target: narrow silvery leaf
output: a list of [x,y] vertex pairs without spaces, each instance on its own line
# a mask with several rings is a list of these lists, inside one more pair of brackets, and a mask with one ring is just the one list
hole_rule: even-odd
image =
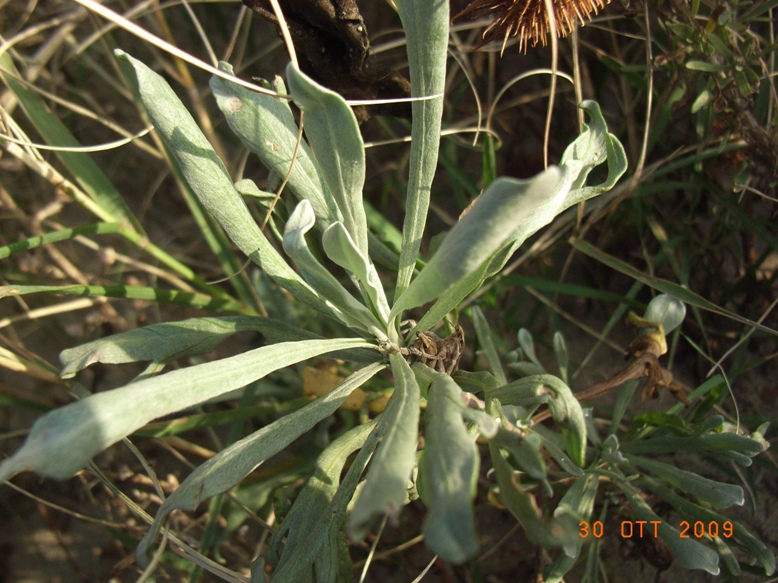
[[461,390],[449,376],[437,374],[428,391],[428,406],[425,413],[425,447],[419,464],[419,493],[429,511],[422,527],[427,547],[446,561],[457,564],[461,563],[476,555],[479,549],[476,532],[473,505],[479,466],[479,457],[474,437],[469,434],[464,425],[462,415]]
[[[498,272],[527,238],[552,221],[555,216],[574,205],[605,192],[613,186],[627,169],[626,157],[623,147],[613,135],[609,134],[600,110],[595,102],[585,101],[581,105],[590,115],[591,121],[585,130],[565,152],[560,167],[562,178],[553,192],[549,192],[545,203],[527,211],[508,241],[490,261],[457,282],[445,291],[419,322],[418,328],[422,330],[429,329],[454,309],[488,277]],[[593,168],[605,160],[608,165],[608,176],[602,184],[590,187],[579,187],[586,179]],[[504,178],[497,180],[510,181],[520,185],[523,181]]]
[[533,431],[539,435],[543,441],[543,445],[549,454],[559,465],[566,472],[575,477],[580,477],[584,476],[584,471],[570,459],[566,453],[562,449],[560,445],[563,441],[559,433],[551,430],[541,424],[533,427]]
[[544,547],[557,547],[573,544],[579,541],[577,521],[574,517],[562,512],[554,516],[552,520],[547,521],[543,518],[535,497],[531,492],[522,488],[518,473],[513,470],[506,458],[507,454],[500,450],[496,442],[492,441],[489,445],[490,457],[493,463],[501,500],[522,525],[529,540]]
[[[500,419],[484,411],[472,408],[468,404],[470,400],[467,391],[476,392],[483,391],[483,387],[497,384],[497,380],[489,372],[470,373],[460,370],[457,374],[457,379],[456,383],[459,388],[457,406],[460,416],[466,421],[475,425],[479,434],[486,439],[491,439],[496,436],[500,428]],[[412,368],[422,386],[426,386],[440,379],[441,374],[426,366],[416,363]],[[463,378],[469,387],[466,392],[462,383]]]
[[547,374],[542,374],[523,378],[504,386],[487,392],[486,397],[490,399],[497,399],[504,404],[527,406],[540,403],[548,404],[552,417],[562,428],[567,452],[577,465],[582,467],[584,463],[586,443],[586,424],[582,407],[568,386],[560,378]]
[[661,478],[686,493],[708,502],[716,509],[723,509],[735,505],[742,506],[744,502],[744,492],[740,486],[718,482],[668,464],[646,458],[635,456],[627,456],[628,460],[633,464]]
[[551,375],[543,375],[546,386],[551,387],[556,393],[556,397],[549,402],[549,408],[553,418],[561,427],[567,453],[579,467],[583,467],[585,462],[587,427],[586,429],[585,417],[580,403],[575,397],[571,389],[560,379]]
[[[581,546],[571,546],[575,556],[571,556],[566,553],[562,554],[552,563],[543,569],[542,575],[544,583],[564,583],[564,577],[576,564],[581,550]],[[565,548],[569,546],[568,544]]]
[[618,438],[615,434],[610,434],[603,442],[601,452],[601,458],[610,463],[622,463],[626,462],[626,458],[620,453],[620,444]]
[[[523,472],[542,484],[548,496],[553,496],[553,490],[547,478],[547,466],[540,450],[543,443],[542,438],[533,431],[516,431],[513,422],[502,409],[501,404],[498,400],[490,400],[490,409],[500,417],[502,426],[495,441],[502,450],[510,453],[515,465]],[[509,431],[508,427],[514,427],[514,431]]]
[[381,433],[382,440],[370,465],[365,483],[349,519],[348,531],[353,540],[362,540],[366,534],[374,517],[381,515],[397,516],[406,498],[408,485],[415,462],[418,430],[420,389],[413,372],[408,364],[399,353],[389,355],[395,384],[394,392],[376,430]]
[[[299,131],[288,103],[283,99],[250,91],[233,82],[214,76],[209,83],[217,103],[232,130],[249,150],[256,154],[268,169],[283,177],[288,174],[294,158],[294,165],[289,176],[288,187],[298,200],[307,199],[311,202],[318,220],[325,226],[339,218],[334,199],[329,194],[329,188],[320,175],[319,167],[306,143],[302,140],[295,155]],[[276,78],[275,89],[281,93],[286,93],[281,78]],[[229,64],[221,61],[220,69],[232,75],[233,69]]]
[[638,518],[648,523],[657,525],[658,535],[669,547],[679,565],[687,569],[696,569],[703,570],[713,575],[718,575],[720,571],[718,555],[712,550],[692,538],[682,538],[680,532],[666,521],[662,520],[643,499],[639,491],[622,480],[615,483],[625,492],[630,506]]
[[[386,366],[380,363],[375,363],[355,372],[331,391],[302,408],[268,425],[235,443],[197,467],[173,494],[167,498],[158,511],[153,525],[138,547],[139,560],[145,560],[146,554],[169,513],[175,509],[193,510],[204,500],[231,488],[267,459],[286,448],[290,443],[323,419],[334,413],[352,391],[361,386]],[[347,341],[323,340],[317,342],[320,348],[330,346]],[[278,346],[287,346],[287,354],[294,355],[299,361],[299,351],[289,343]]]
[[251,383],[274,371],[318,355],[349,348],[369,348],[371,344],[355,339],[319,339],[265,346],[236,356],[178,370],[133,383],[121,388],[93,395],[49,413],[35,423],[23,446],[14,456],[0,464],[0,481],[23,469],[32,469],[42,475],[60,479],[67,478],[86,465],[93,456],[154,419],[188,408]]
[[487,360],[494,376],[498,379],[500,385],[504,385],[508,382],[505,376],[501,361],[493,342],[491,329],[480,307],[473,305],[473,322],[478,340],[482,351],[486,354]]
[[560,371],[560,376],[565,383],[569,385],[569,380],[570,376],[569,369],[569,358],[566,343],[563,334],[558,331],[554,333],[553,340],[553,347],[558,367]]
[[[377,443],[377,436],[373,430],[377,421],[373,421],[356,427],[334,441],[317,459],[313,474],[271,540],[270,546],[272,555],[278,556],[283,548],[283,554],[273,574],[273,581],[299,583],[311,570],[311,562],[317,575],[316,581],[336,581],[342,579],[333,573],[341,566],[330,549],[332,535],[339,538],[348,503],[358,482],[359,468],[364,468]],[[342,483],[341,478],[344,466],[353,452],[361,450],[349,469]]]
[[493,388],[487,388],[485,395],[485,399],[497,399],[504,405],[511,405],[525,407],[529,407],[535,405],[548,403],[553,397],[552,392],[548,391],[545,386],[539,379],[540,375],[533,375],[512,382],[506,385],[499,385]]
[[776,563],[775,554],[738,522],[729,520],[723,516],[690,501],[669,489],[663,487],[654,479],[643,477],[640,482],[648,489],[670,503],[681,516],[689,520],[688,522],[701,521],[708,525],[714,523],[721,526],[728,522],[732,523],[732,542],[748,552],[758,561],[762,564],[766,577],[775,574]]
[[593,513],[596,496],[599,484],[599,476],[594,473],[588,473],[584,478],[575,481],[572,487],[570,487],[560,501],[557,508],[553,514],[557,515],[564,512],[580,517],[585,520],[589,520]]
[[362,191],[365,179],[365,159],[364,146],[357,121],[352,110],[340,95],[316,83],[301,71],[293,62],[287,66],[287,78],[291,92],[296,104],[304,111],[304,130],[331,194],[338,207],[343,223],[357,247],[365,256],[368,252],[367,224],[362,198]]
[[413,97],[424,98],[412,103],[412,138],[399,270],[395,294],[395,298],[402,296],[411,281],[417,260],[427,217],[432,182],[437,168],[446,73],[449,27],[449,2],[445,0],[397,0],[396,4],[405,32],[412,93]]
[[[572,487],[565,493],[554,512],[554,515],[566,514],[571,515],[590,524],[599,483],[599,476],[593,473],[588,473],[585,477],[575,481]],[[579,544],[566,545],[564,549],[567,556],[573,558],[578,556],[581,544],[591,541],[592,533],[590,532],[588,538],[582,536]]]
[[337,222],[330,225],[323,234],[322,243],[325,252],[330,259],[338,265],[349,271],[357,278],[364,288],[375,313],[380,317],[383,323],[388,323],[389,307],[383,288],[376,269],[369,257],[360,252],[342,223]]
[[486,263],[450,287],[440,295],[433,305],[429,308],[418,322],[413,331],[420,330],[428,330],[432,328],[454,310],[456,310],[463,300],[480,287],[487,275],[490,261]]
[[236,182],[234,185],[236,189],[242,196],[246,196],[254,198],[266,204],[271,203],[276,197],[274,193],[264,191],[260,189],[252,179],[243,179]]
[[60,377],[71,378],[85,368],[95,363],[114,364],[143,361],[167,362],[182,357],[209,353],[225,338],[240,331],[253,330],[261,333],[272,343],[281,341],[311,339],[317,338],[315,334],[279,321],[266,318],[250,316],[226,316],[220,317],[193,318],[177,322],[156,324],[118,334],[65,350],[59,355],[63,368]]
[[[590,115],[590,122],[584,126],[584,132],[564,151],[560,164],[561,168],[573,160],[580,162],[582,166],[576,179],[572,186],[570,195],[565,202],[563,210],[579,202],[596,196],[612,188],[627,169],[627,158],[622,145],[612,134],[608,133],[606,124],[598,104],[594,101],[586,100],[579,105]],[[608,176],[602,184],[589,187],[583,187],[586,179],[593,168],[607,160],[608,166]]]
[[308,200],[302,200],[297,206],[288,221],[284,232],[283,245],[285,251],[296,263],[306,280],[325,300],[338,319],[351,328],[365,332],[381,340],[387,339],[383,328],[372,312],[353,297],[328,270],[319,263],[310,250],[305,239],[305,234],[312,229],[315,223],[315,216]]
[[463,405],[461,412],[462,417],[467,421],[476,425],[478,431],[481,436],[487,439],[491,439],[495,437],[499,430],[499,421],[482,411],[467,407]]
[[531,334],[528,329],[521,327],[517,335],[518,343],[527,359],[541,369],[542,366],[536,355],[534,347],[534,341]]
[[[501,268],[516,248],[540,228],[550,223],[553,218],[570,207],[594,197],[612,188],[627,169],[626,155],[622,145],[613,135],[609,134],[598,104],[593,101],[583,101],[580,106],[590,114],[590,123],[585,125],[584,131],[565,149],[559,166],[562,173],[562,179],[557,190],[549,195],[547,202],[530,211],[513,235],[510,251],[501,263],[490,266],[489,272],[494,273]],[[598,185],[587,187],[583,186],[591,170],[603,162],[608,162],[608,175],[605,181]]]
[[328,314],[329,310],[316,294],[284,260],[267,240],[252,217],[245,203],[235,188],[226,168],[190,114],[164,79],[141,62],[120,50],[116,50],[115,54],[121,70],[137,99],[144,107],[159,136],[168,148],[188,185],[203,205],[240,249],[245,254],[279,284],[295,296],[323,313]]
[[510,452],[518,468],[534,479],[538,480],[544,483],[544,487],[547,482],[547,467],[540,449],[543,444],[540,436],[531,431],[527,432],[524,436],[520,436],[515,433],[504,429],[498,433],[497,443],[505,450]]
[[[519,224],[527,220],[527,215],[546,205],[548,198],[558,193],[561,177],[559,169],[552,167],[530,180],[498,179],[482,194],[470,210],[451,230],[437,251],[406,291],[396,302],[392,309],[392,316],[395,317],[405,310],[411,309],[434,299],[448,288],[480,267],[509,240]],[[545,224],[556,214],[552,212]]]

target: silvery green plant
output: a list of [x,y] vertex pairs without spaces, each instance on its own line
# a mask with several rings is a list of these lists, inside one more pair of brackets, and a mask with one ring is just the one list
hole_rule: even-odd
[[[530,332],[522,328],[517,335],[519,348],[507,357],[507,368],[520,378],[508,383],[495,374],[494,387],[483,386],[487,408],[498,412],[501,423],[497,436],[490,441],[489,448],[501,490],[516,467],[523,473],[522,484],[533,484],[551,495],[555,492],[549,480],[577,478],[563,494],[552,515],[576,517],[579,539],[564,544],[543,572],[544,582],[560,583],[586,552],[583,580],[598,581],[600,568],[598,554],[601,544],[611,538],[663,545],[668,563],[656,568],[665,570],[673,559],[681,568],[705,571],[715,576],[724,573],[737,579],[744,568],[770,576],[775,570],[775,554],[742,525],[717,511],[745,504],[743,487],[713,480],[646,455],[698,455],[720,464],[752,465],[752,459],[770,447],[764,436],[768,423],[748,435],[718,415],[708,415],[689,423],[680,417],[685,405],[679,402],[662,412],[645,412],[628,419],[627,408],[641,381],[631,380],[621,385],[606,432],[594,427],[592,409],[582,408],[569,390],[570,366],[564,337],[557,332],[553,344],[559,375],[548,374],[539,361]],[[641,321],[651,325],[642,334],[655,334],[660,343],[681,325],[686,311],[683,302],[662,293],[649,302]],[[512,492],[514,506],[508,505],[526,529],[544,527],[531,503]],[[474,326],[490,362],[499,364],[486,320],[476,307],[474,311]],[[709,394],[725,384],[724,378],[716,374],[687,395],[688,407],[701,406]],[[527,423],[540,405],[548,405],[555,420],[568,416],[560,435],[546,427]],[[659,515],[646,500],[652,497],[663,500],[674,511],[673,519]],[[738,562],[732,546],[746,553],[748,561]],[[551,472],[547,466],[549,457],[562,470]],[[555,539],[535,539],[537,543],[552,547]],[[509,466],[498,450],[504,450],[516,466]],[[512,434],[517,428],[525,435],[517,441]],[[596,500],[611,500],[597,509]],[[576,452],[573,445],[578,443],[583,448]]]
[[[22,448],[0,466],[0,480],[27,468],[52,478],[65,479],[84,467],[93,456],[154,420],[238,390],[272,373],[321,355],[337,355],[354,371],[329,393],[234,443],[198,467],[161,506],[137,553],[145,563],[169,514],[176,509],[194,510],[201,502],[235,487],[254,469],[335,412],[348,396],[384,369],[391,371],[394,391],[383,413],[348,431],[324,448],[312,474],[275,534],[271,548],[274,581],[336,581],[350,578],[345,536],[360,541],[381,516],[396,517],[409,499],[419,496],[429,510],[422,529],[428,547],[447,561],[460,564],[479,552],[473,507],[481,460],[475,438],[485,438],[502,502],[514,513],[533,542],[565,551],[548,576],[560,576],[574,564],[581,550],[580,521],[591,519],[598,482],[605,475],[595,463],[632,464],[658,476],[647,488],[679,486],[678,475],[641,456],[611,435],[601,442],[564,378],[541,372],[513,382],[505,376],[496,353],[489,352],[492,373],[443,374],[408,359],[409,340],[439,323],[488,278],[499,272],[520,244],[566,209],[610,189],[627,168],[622,146],[607,130],[596,102],[581,103],[590,120],[583,133],[566,149],[559,164],[528,180],[496,179],[451,230],[426,264],[419,254],[439,148],[449,18],[447,1],[395,0],[406,32],[414,101],[410,166],[400,254],[393,253],[368,230],[362,199],[366,171],[363,141],[354,114],[341,97],[312,81],[292,63],[286,68],[286,83],[277,78],[269,85],[280,95],[288,94],[304,114],[305,140],[297,147],[298,128],[288,102],[276,96],[250,92],[230,81],[214,76],[210,88],[231,129],[276,178],[288,175],[289,212],[279,237],[283,255],[267,238],[249,213],[244,196],[267,202],[274,197],[249,180],[234,183],[220,159],[165,80],[125,52],[115,51],[121,70],[188,186],[236,245],[270,280],[317,313],[349,330],[343,337],[325,338],[281,319],[244,316],[202,318],[150,326],[62,352],[63,377],[70,378],[91,364],[151,361],[145,373],[129,385],[88,397],[46,415],[35,424]],[[167,362],[208,352],[226,337],[244,329],[262,332],[268,344],[245,353],[159,375]],[[559,475],[573,479],[553,513],[539,514],[530,483],[553,492],[551,480]],[[741,462],[764,449],[764,439],[723,433]],[[685,564],[713,572],[719,556],[699,543],[681,550],[700,558]],[[548,405],[559,431],[529,425],[529,414],[538,406]],[[636,513],[652,513],[624,472],[623,489]],[[433,302],[409,331],[400,326],[408,312]],[[591,169],[606,163],[607,178],[600,185],[586,185]],[[333,275],[324,258],[347,271],[355,294]],[[490,332],[478,310],[473,311],[479,339],[487,346]],[[721,451],[715,436],[723,424],[708,424],[698,432]],[[426,402],[422,424],[425,449],[417,456],[422,402]],[[727,502],[741,500],[733,489],[718,487]],[[553,476],[547,467],[546,453],[559,465]],[[391,267],[382,280],[376,265]],[[759,556],[767,570],[770,563],[764,549]],[[254,581],[263,581],[262,568],[255,569]],[[384,286],[394,273],[393,290]]]

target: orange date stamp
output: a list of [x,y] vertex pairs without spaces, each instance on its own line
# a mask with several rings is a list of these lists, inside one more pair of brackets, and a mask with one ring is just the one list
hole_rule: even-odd
[[[731,538],[734,534],[734,524],[730,521],[719,522],[715,521],[704,522],[700,521],[691,521],[681,520],[678,526],[678,537],[700,539],[704,537],[715,538],[721,536],[725,538]],[[616,534],[624,539],[641,538],[658,538],[660,526],[664,523],[660,520],[626,520],[620,522],[620,530]],[[578,534],[582,538],[602,538],[606,533],[603,521],[580,521]]]

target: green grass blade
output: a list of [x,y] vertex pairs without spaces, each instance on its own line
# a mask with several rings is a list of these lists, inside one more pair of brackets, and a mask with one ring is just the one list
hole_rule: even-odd
[[583,240],[573,239],[571,245],[586,255],[650,287],[675,298],[685,303],[731,319],[769,334],[778,336],[778,331],[741,316],[718,306],[700,296],[694,292],[672,282],[653,276],[644,273],[617,258],[605,253]]
[[[56,153],[65,167],[81,187],[99,206],[104,213],[100,218],[107,222],[117,221],[129,224],[139,233],[145,232],[113,184],[88,153],[57,151]],[[0,54],[0,76],[16,96],[28,117],[44,140],[51,146],[72,147],[82,146],[62,122],[52,114],[38,94],[19,81],[20,75],[8,53]]]
[[200,309],[225,311],[250,315],[254,313],[241,303],[228,299],[217,298],[205,294],[155,288],[144,286],[121,285],[105,286],[87,286],[81,285],[59,286],[40,285],[36,286],[18,286],[14,285],[0,287],[0,299],[14,295],[25,295],[35,293],[50,293],[91,297],[108,297],[126,299],[139,299],[180,305]]
[[200,233],[216,257],[223,272],[228,279],[229,283],[243,303],[253,308],[257,313],[261,313],[261,302],[255,289],[249,280],[249,275],[243,267],[244,260],[240,259],[229,239],[212,216],[208,214],[206,210],[186,183],[166,148],[166,155],[175,174],[189,209]]
[[104,234],[112,234],[121,232],[125,228],[116,222],[100,222],[84,225],[78,227],[56,231],[39,236],[33,237],[7,245],[0,247],[0,259],[5,259],[16,253],[35,249],[45,245],[65,241],[81,235]]
[[[196,285],[214,297],[231,302],[236,302],[226,293],[217,287],[211,285],[198,276],[189,268],[175,259],[155,245],[151,244],[145,236],[129,227],[115,222],[99,222],[49,233],[0,247],[0,259],[5,259],[16,253],[27,251],[46,245],[64,241],[80,235],[95,235],[116,234],[120,235],[171,269],[182,277]],[[238,310],[230,308],[234,311],[248,311],[244,309]]]

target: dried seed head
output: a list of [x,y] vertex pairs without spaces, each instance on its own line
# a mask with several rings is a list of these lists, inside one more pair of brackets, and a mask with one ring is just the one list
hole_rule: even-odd
[[[454,21],[463,18],[474,19],[486,16],[494,16],[493,20],[484,32],[478,48],[494,41],[502,40],[504,49],[510,37],[518,37],[520,52],[525,52],[530,44],[534,47],[540,41],[545,47],[548,34],[551,29],[550,23],[544,0],[473,0],[465,9],[455,16]],[[582,25],[601,9],[610,0],[552,0],[556,28],[560,36],[564,37],[572,31],[578,20]]]

